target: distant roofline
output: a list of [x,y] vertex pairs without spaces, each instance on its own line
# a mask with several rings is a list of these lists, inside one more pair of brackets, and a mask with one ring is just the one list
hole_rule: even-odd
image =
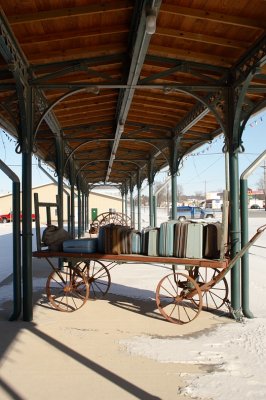
[[[118,200],[120,200],[121,202],[122,198],[118,196],[116,196],[108,195],[94,192],[91,192],[91,194],[95,195],[95,196],[108,198]],[[45,187],[51,186],[57,186],[56,183],[52,182],[50,183],[49,183],[37,186],[32,187],[32,191]],[[12,192],[7,192],[9,193],[2,194],[1,193],[0,198],[11,196],[12,196]]]

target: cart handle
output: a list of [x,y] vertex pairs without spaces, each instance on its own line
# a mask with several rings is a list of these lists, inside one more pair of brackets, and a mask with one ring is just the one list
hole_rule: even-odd
[[264,225],[263,225],[257,229],[257,233],[263,232],[266,228],[266,224]]
[[255,234],[243,247],[233,258],[229,263],[227,267],[219,274],[219,278],[216,283],[217,283],[222,280],[227,273],[233,268],[236,263],[246,252],[254,243],[261,235],[265,230],[266,228],[266,224],[263,225],[257,229],[257,231]]

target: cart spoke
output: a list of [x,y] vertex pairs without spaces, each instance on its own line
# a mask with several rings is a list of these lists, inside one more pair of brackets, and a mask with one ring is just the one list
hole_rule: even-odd
[[88,283],[90,286],[90,298],[96,299],[101,298],[106,295],[110,287],[111,279],[109,271],[107,267],[101,261],[95,260],[91,260],[88,262],[81,262],[76,265],[79,271],[84,271],[85,276],[87,277]]
[[89,295],[89,287],[84,277],[79,269],[68,267],[64,267],[64,270],[59,273],[56,269],[50,274],[47,280],[46,287],[47,296],[49,300],[54,307],[60,311],[71,312],[76,310],[83,306],[87,300]]
[[158,284],[156,292],[156,302],[160,312],[168,321],[179,324],[188,323],[197,317],[202,307],[202,300],[201,291],[195,280],[186,274],[178,273],[179,274],[174,273],[164,277]]
[[216,282],[218,279],[218,277],[221,272],[217,269],[198,267],[198,271],[195,271],[194,279],[196,279],[198,284],[201,289],[205,284],[205,289],[202,290],[203,308],[207,310],[215,309],[219,309],[226,303],[228,296],[229,290],[227,282],[224,276],[215,286],[206,287],[207,282]]

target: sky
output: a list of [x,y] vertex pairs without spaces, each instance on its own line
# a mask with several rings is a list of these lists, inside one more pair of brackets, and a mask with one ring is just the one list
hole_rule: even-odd
[[[193,195],[200,192],[204,193],[220,191],[225,188],[225,168],[224,155],[222,151],[224,143],[222,136],[215,139],[210,143],[200,148],[195,151],[185,159],[178,178],[178,185],[182,185],[183,193],[187,195]],[[243,144],[245,148],[245,152],[239,155],[239,167],[240,175],[266,148],[266,110],[253,118],[248,122],[243,135]],[[0,130],[0,159],[10,167],[18,176],[21,180],[21,155],[17,155],[15,152],[16,141],[4,132]],[[33,187],[51,182],[49,178],[39,169],[37,159],[33,155]],[[248,181],[248,186],[255,190],[258,186],[258,182],[264,177],[264,168],[258,167],[250,177]],[[5,194],[12,191],[12,183],[0,169],[0,195]],[[168,174],[167,171],[156,174],[155,181],[163,181],[168,178]],[[54,176],[54,172],[49,167],[48,171]]]

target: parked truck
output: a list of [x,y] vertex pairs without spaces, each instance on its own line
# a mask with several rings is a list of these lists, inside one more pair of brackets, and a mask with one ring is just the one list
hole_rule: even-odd
[[[0,223],[8,223],[12,221],[13,219],[13,214],[14,213],[10,212],[6,214],[1,214],[0,217]],[[35,214],[32,214],[32,221],[35,221]],[[22,213],[20,213],[20,221],[22,221]]]
[[[188,219],[198,219],[211,218],[215,218],[215,214],[213,210],[209,210],[201,208],[202,207],[192,206],[177,206],[177,210],[176,219],[180,220],[180,221]],[[170,213],[169,218],[172,218],[171,211],[170,209]]]

